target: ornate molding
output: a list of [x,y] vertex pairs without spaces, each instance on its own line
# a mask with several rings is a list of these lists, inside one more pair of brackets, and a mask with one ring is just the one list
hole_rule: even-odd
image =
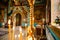
[[35,0],[28,0],[30,6],[33,6],[35,2]]

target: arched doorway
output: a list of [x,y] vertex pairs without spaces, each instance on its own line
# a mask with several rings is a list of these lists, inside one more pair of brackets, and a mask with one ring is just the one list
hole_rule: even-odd
[[21,16],[18,12],[16,15],[16,26],[21,26]]

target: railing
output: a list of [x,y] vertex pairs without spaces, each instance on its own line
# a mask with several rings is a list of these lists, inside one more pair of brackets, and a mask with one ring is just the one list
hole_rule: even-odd
[[58,38],[58,37],[52,30],[52,29],[47,26],[46,26],[49,31],[50,34],[51,32],[51,36],[55,39],[53,40],[60,40],[60,38]]

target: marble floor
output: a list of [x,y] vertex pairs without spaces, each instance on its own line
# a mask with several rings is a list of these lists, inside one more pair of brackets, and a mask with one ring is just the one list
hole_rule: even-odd
[[[22,36],[23,40],[26,40],[27,36],[27,28],[22,28]],[[16,27],[15,30],[15,34],[14,34],[15,36],[15,40],[19,40],[20,30],[19,32],[19,27]],[[46,37],[42,36],[44,37],[38,36],[37,37],[36,33],[35,31],[35,34],[33,35],[36,35],[36,36],[34,36],[34,38],[34,40],[47,40]],[[8,34],[4,34],[6,35],[0,37],[0,40],[8,40]]]

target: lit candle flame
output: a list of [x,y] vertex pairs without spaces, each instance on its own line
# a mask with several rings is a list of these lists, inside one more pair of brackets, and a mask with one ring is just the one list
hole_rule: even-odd
[[34,16],[33,19],[34,21]]
[[32,40],[32,37],[30,36],[28,36],[28,40]]
[[25,26],[27,26],[27,23],[25,23]]
[[19,31],[22,32],[22,28],[20,26]]
[[19,32],[20,30],[20,34],[19,37],[20,35],[19,40],[22,40],[22,29],[20,25]]
[[20,34],[17,36],[20,37]]
[[16,27],[13,27],[13,31],[15,28]]
[[17,35],[15,35],[15,38],[17,38]]
[[8,24],[12,23],[11,22],[10,18],[8,21]]

